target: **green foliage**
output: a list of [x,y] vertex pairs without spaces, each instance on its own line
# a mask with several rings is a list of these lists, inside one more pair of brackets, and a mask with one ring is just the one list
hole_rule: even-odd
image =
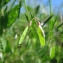
[[37,29],[40,42],[41,45],[44,46],[45,46],[45,39],[44,35],[45,35],[43,30],[40,25],[39,25]]
[[51,47],[50,50],[50,57],[52,60],[55,56],[55,45]]
[[[6,4],[11,1],[7,0],[0,0],[0,10],[1,8],[0,13],[0,57],[1,63],[63,63],[63,33],[62,29],[63,31],[63,26],[62,26],[63,24],[61,20],[60,22],[60,19],[59,12],[56,16],[52,11],[52,9],[51,0],[47,0],[49,1],[50,10],[49,8],[50,12],[50,14],[49,15],[45,14],[42,14],[40,11],[40,5],[39,5],[34,8],[33,8],[29,6],[27,6],[26,1],[24,2],[24,0],[19,0],[19,3],[16,5],[14,5],[16,1],[17,0],[13,0],[11,4],[8,7]],[[25,9],[26,13],[22,14],[20,14],[20,10],[22,6],[22,4]],[[45,19],[46,16],[48,18],[44,21],[41,19]]]
[[20,38],[19,43],[20,45],[22,43],[26,35],[28,30],[28,25],[23,32]]
[[6,45],[6,40],[4,38],[0,38],[0,39],[2,46],[4,52],[6,49],[7,43]]
[[16,6],[9,12],[8,17],[8,22],[7,26],[10,27],[16,20],[18,16],[19,5],[18,7],[18,5]]

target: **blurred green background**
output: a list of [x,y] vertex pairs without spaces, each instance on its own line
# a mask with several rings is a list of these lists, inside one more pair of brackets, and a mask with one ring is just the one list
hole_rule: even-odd
[[[63,6],[62,2],[63,2],[62,0],[58,1],[60,0],[54,1],[56,0],[0,0],[0,63],[63,63],[63,29],[62,31],[63,27]],[[45,38],[44,36],[45,34]]]

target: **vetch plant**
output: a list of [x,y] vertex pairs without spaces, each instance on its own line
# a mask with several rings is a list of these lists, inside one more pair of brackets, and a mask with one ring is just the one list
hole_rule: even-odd
[[[62,26],[63,24],[60,20],[59,13],[57,15],[52,12],[51,1],[52,0],[48,0],[49,2],[49,7],[50,13],[49,15],[43,14],[39,11],[40,9],[40,5],[39,5],[35,8],[33,8],[29,6],[27,6],[26,1],[26,0],[25,1],[25,2],[24,4],[24,0],[14,0],[11,2],[13,3],[9,5],[9,10],[7,5],[5,5],[7,1],[8,2],[10,1],[8,0],[3,0],[1,1],[0,2],[0,10],[1,8],[0,13],[0,33],[1,31],[0,36],[0,58],[1,58],[4,60],[0,63],[19,63],[17,62],[22,63],[54,63],[56,60],[56,63],[63,63],[62,60],[63,62],[63,47],[62,49],[63,45],[63,33],[62,28],[63,30]],[[20,10],[22,6],[25,8],[26,13],[22,14],[20,14]],[[3,15],[1,12],[3,6],[5,6],[5,9],[3,11]],[[14,5],[16,1],[20,2],[18,3],[20,4]],[[48,17],[47,19],[45,18]],[[21,47],[18,47],[19,46]]]
[[[23,40],[25,37],[28,30],[28,29],[33,28],[31,29],[35,28],[34,31],[38,32],[34,34],[38,34],[39,40],[40,40],[40,44],[43,46],[45,46],[45,35],[44,31],[41,26],[40,22],[37,20],[35,19],[37,18],[33,18],[31,22],[30,20],[29,26],[26,27],[22,35],[21,36],[20,41],[19,39],[19,43],[20,45],[23,41]],[[32,31],[34,30],[29,30]]]

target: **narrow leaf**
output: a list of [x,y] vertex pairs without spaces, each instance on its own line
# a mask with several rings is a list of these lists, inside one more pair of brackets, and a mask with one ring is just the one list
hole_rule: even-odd
[[53,29],[56,22],[59,15],[58,13],[57,16],[56,16],[52,26],[52,30]]
[[19,5],[18,15],[18,19],[20,15],[20,9],[22,5],[22,2],[20,0]]
[[62,22],[57,28],[56,30],[58,31],[58,30],[63,24]]
[[16,20],[18,16],[19,11],[18,13],[19,9],[19,5],[17,5],[13,8],[12,8],[8,15],[8,20],[7,27],[13,26],[12,25]]
[[25,16],[27,20],[28,22],[29,20],[29,18],[26,13]]
[[26,35],[28,30],[28,25],[23,32],[20,38],[19,43],[20,45],[22,43]]
[[39,11],[40,7],[39,4],[35,9],[35,15],[37,15]]
[[44,26],[49,20],[50,22],[50,20],[53,16],[52,14],[51,16],[47,18],[42,26]]

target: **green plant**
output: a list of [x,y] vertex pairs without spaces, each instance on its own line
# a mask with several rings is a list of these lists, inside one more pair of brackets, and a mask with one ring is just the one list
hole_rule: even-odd
[[[26,5],[26,0],[25,1],[23,0],[19,0],[19,4],[14,6],[14,5],[16,1],[17,0],[14,0],[9,8],[8,7],[6,4],[10,1],[8,0],[2,0],[0,3],[0,10],[1,8],[0,13],[0,53],[2,56],[2,57],[0,56],[1,63],[19,63],[17,62],[22,63],[49,63],[47,62],[52,63],[52,62],[55,63],[63,63],[63,52],[62,54],[63,50],[62,48],[63,46],[63,34],[62,27],[63,23],[61,22],[60,24],[59,19],[60,21],[59,11],[57,15],[55,15],[52,11],[52,9],[51,0],[47,0],[49,1],[49,7],[50,5],[49,11],[50,9],[50,13],[49,15],[43,14],[39,14],[40,10],[40,5],[39,5],[35,8],[34,9],[29,6]],[[24,9],[25,7],[26,13],[22,14],[20,14],[20,10],[23,5]],[[42,21],[43,18],[44,20],[46,16],[47,17],[48,15],[48,18],[44,21]],[[3,7],[4,6],[6,7]]]

